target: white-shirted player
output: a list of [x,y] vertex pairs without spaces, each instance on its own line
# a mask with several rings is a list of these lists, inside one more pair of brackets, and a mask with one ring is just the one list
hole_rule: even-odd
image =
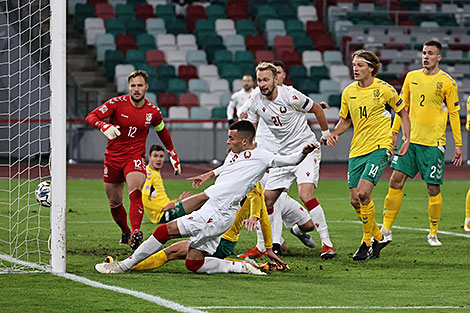
[[[297,152],[305,142],[316,141],[316,137],[307,123],[306,113],[314,113],[322,130],[322,141],[329,134],[328,125],[321,105],[315,102],[292,87],[276,85],[277,71],[276,67],[270,63],[260,63],[256,69],[259,92],[255,91],[245,105],[248,109],[248,120],[256,124],[263,121],[279,143],[279,154],[286,155]],[[301,228],[299,223],[292,228],[292,232],[300,238],[314,227],[313,221],[322,241],[322,258],[331,258],[336,254],[329,236],[328,228],[323,209],[314,195],[314,190],[318,183],[319,175],[319,164],[321,160],[321,153],[318,149],[297,166],[275,169],[271,169],[265,188],[265,197],[268,210],[277,208],[274,204],[284,191],[288,190],[294,180],[297,180],[300,198],[309,212],[311,218],[310,223]],[[273,227],[273,244],[275,239],[275,231]]]
[[253,91],[253,86],[254,84],[252,75],[247,74],[242,77],[242,89],[241,89],[233,94],[227,107],[227,118],[230,126],[234,121],[235,111],[238,116],[240,109],[245,102],[250,96]]
[[273,167],[291,166],[300,163],[313,151],[320,146],[315,142],[308,143],[302,150],[287,156],[275,155],[254,145],[255,128],[249,121],[240,121],[230,125],[227,143],[230,151],[223,165],[216,169],[193,178],[193,187],[197,188],[212,177],[218,177],[215,183],[204,191],[207,201],[200,209],[166,224],[159,225],[151,236],[136,249],[132,256],[120,262],[95,264],[96,270],[101,273],[122,273],[127,272],[135,265],[161,249],[166,242],[172,238],[189,237],[189,245],[185,264],[189,270],[200,273],[239,273],[264,274],[251,261],[235,262],[206,256],[214,253],[219,243],[221,235],[231,227],[240,206],[240,202],[262,177],[267,169]]

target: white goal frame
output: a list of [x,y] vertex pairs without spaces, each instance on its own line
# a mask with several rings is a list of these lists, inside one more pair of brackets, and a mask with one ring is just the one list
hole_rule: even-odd
[[66,1],[62,0],[50,0],[51,14],[51,21],[50,25],[51,37],[51,47],[50,51],[51,67],[50,83],[51,93],[50,113],[51,115],[51,134],[50,138],[51,150],[51,193],[52,203],[50,211],[50,225],[51,229],[50,246],[51,259],[50,260],[51,271],[55,273],[66,273],[66,220],[65,216],[66,208],[66,27]]

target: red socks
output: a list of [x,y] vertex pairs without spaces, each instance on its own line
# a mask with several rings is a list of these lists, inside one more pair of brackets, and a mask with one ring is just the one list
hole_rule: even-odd
[[118,205],[113,207],[110,206],[111,213],[115,221],[121,229],[122,233],[130,233],[130,230],[127,223],[127,213],[122,203]]
[[309,212],[319,205],[319,203],[317,199],[315,198],[312,199],[304,203],[306,207]]
[[168,229],[166,224],[160,224],[155,230],[153,234],[154,237],[162,244],[166,243],[167,241],[171,239],[171,238],[169,234]]
[[130,210],[129,214],[132,230],[133,231],[136,229],[140,229],[143,217],[144,211],[143,203],[142,202],[142,194],[141,190],[136,189],[129,193],[130,205]]
[[203,265],[205,260],[203,259],[197,260],[193,260],[185,259],[185,264],[186,268],[194,272],[195,272],[200,269]]

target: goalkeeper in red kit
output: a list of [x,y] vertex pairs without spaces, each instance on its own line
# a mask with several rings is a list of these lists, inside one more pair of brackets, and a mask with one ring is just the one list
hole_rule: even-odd
[[[145,99],[146,92],[148,88],[147,80],[148,76],[146,72],[137,70],[128,75],[128,86],[130,94],[113,98],[89,113],[86,119],[91,126],[100,130],[108,139],[104,161],[104,185],[113,218],[122,230],[120,245],[129,244],[132,249],[136,249],[143,240],[143,235],[140,229],[144,212],[141,190],[146,178],[146,166],[145,161],[146,141],[150,127],[154,127],[159,137],[169,154],[171,163],[174,169],[175,175],[181,175],[181,167],[169,133],[163,121],[161,112],[157,106]],[[132,232],[127,222],[127,214],[122,202],[124,183],[128,186],[130,205],[129,214]]]

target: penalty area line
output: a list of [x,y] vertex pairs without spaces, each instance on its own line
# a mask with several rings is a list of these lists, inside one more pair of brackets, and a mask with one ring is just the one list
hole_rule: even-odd
[[178,303],[156,296],[133,290],[106,284],[91,280],[87,278],[68,273],[57,273],[51,272],[50,267],[20,260],[1,253],[0,254],[0,259],[13,263],[32,268],[45,272],[50,273],[56,276],[71,280],[91,287],[109,290],[123,294],[125,294],[144,300],[154,303],[160,306],[168,308],[178,312],[193,313],[207,313],[206,311],[202,311],[198,309],[184,306]]

